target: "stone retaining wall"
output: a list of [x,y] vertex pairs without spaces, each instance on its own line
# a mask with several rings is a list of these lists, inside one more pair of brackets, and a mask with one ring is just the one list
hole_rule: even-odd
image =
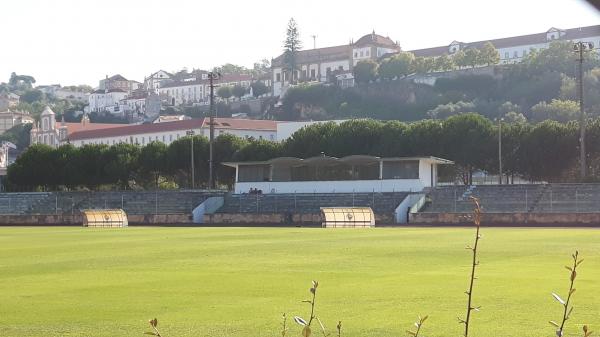
[[[4,215],[0,216],[0,226],[82,226],[83,220],[83,216],[79,214],[70,215],[52,214],[50,215]],[[171,225],[192,224],[192,216],[187,214],[160,214],[156,215],[128,215],[128,219],[129,225]]]

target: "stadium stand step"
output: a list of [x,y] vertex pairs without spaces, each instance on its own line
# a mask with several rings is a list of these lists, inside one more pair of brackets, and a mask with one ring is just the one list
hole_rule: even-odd
[[216,212],[221,213],[319,213],[321,207],[371,207],[375,213],[388,214],[392,214],[398,205],[409,193],[405,193],[398,192],[394,193],[318,193],[296,194],[259,194],[255,195],[243,194],[233,194],[225,196],[224,205]]

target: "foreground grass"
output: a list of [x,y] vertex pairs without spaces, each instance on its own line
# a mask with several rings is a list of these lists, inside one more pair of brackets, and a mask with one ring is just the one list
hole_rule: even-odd
[[[345,336],[404,336],[418,313],[431,315],[422,331],[425,336],[461,336],[463,328],[455,317],[464,314],[469,268],[469,252],[463,248],[472,241],[472,229],[440,228],[413,228],[356,230],[223,228],[136,228],[99,230],[64,228],[0,228],[0,336],[143,336],[149,318],[158,317],[164,336],[278,336],[281,312],[307,317],[307,304],[299,302],[307,297],[311,279],[319,280],[318,314],[333,331],[338,319],[343,321]],[[579,336],[582,323],[590,324],[593,330],[600,330],[600,231],[592,229],[513,229],[483,228],[484,237],[480,247],[481,265],[474,295],[475,304],[483,306],[482,311],[473,315],[472,336],[534,337],[553,336],[554,330],[546,321],[559,318],[561,309],[550,296],[552,290],[564,294],[568,285],[568,272],[563,269],[574,249],[579,249],[584,258],[574,298],[575,309],[565,336]],[[288,322],[291,327],[290,336],[300,336],[300,329]]]

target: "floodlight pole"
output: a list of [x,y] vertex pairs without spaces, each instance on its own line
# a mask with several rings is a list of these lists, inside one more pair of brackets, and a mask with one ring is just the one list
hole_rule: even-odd
[[210,91],[209,128],[209,178],[208,185],[209,189],[214,188],[214,172],[213,154],[214,132],[214,120],[215,116],[214,97],[214,90],[215,86],[213,81],[220,78],[220,73],[216,72],[208,72],[209,84]]
[[195,182],[194,153],[194,138],[195,132],[192,130],[186,132],[186,136],[190,136],[191,148],[191,189],[195,189]]
[[578,79],[579,106],[580,110],[580,175],[582,180],[586,178],[587,165],[586,164],[586,148],[585,144],[586,128],[586,118],[584,109],[583,84],[583,72],[584,50],[593,50],[593,45],[588,42],[579,41],[579,42],[574,43],[573,47],[578,56],[577,60],[579,64]]

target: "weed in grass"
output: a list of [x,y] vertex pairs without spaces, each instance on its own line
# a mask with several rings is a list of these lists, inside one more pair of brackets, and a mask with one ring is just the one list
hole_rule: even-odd
[[158,321],[155,317],[154,319],[149,320],[149,323],[153,330],[154,331],[146,332],[144,334],[151,335],[159,337],[162,337],[157,327],[158,323]]
[[[324,337],[327,337],[331,334],[326,332],[326,329],[323,323],[316,315],[315,307],[316,305],[316,298],[317,290],[319,283],[313,279],[312,283],[312,287],[310,288],[310,292],[312,295],[312,299],[302,301],[302,302],[310,304],[311,308],[310,313],[309,320],[307,321],[301,317],[297,316],[294,317],[294,321],[299,325],[303,326],[302,335],[304,337],[309,337],[312,332],[311,326],[314,320],[318,322],[322,333]],[[338,336],[342,335],[341,334],[341,321],[337,324]]]
[[[549,321],[550,324],[557,328],[556,333],[557,337],[562,337],[564,333],[564,329],[566,321],[570,319],[571,314],[574,308],[571,303],[571,299],[576,290],[574,287],[577,274],[577,268],[583,261],[583,259],[579,259],[579,254],[577,250],[572,256],[573,262],[572,266],[564,266],[570,273],[570,285],[566,300],[563,300],[557,293],[552,293],[552,295],[563,307],[563,313],[560,324],[555,321]],[[591,333],[586,326],[584,330],[584,335],[587,337]]]
[[583,327],[584,337],[588,337],[591,336],[592,332],[591,329],[590,331],[587,325],[584,325]]
[[289,329],[287,327],[287,318],[286,313],[283,313],[282,318],[282,329],[281,333],[282,337],[285,337]]
[[426,314],[425,316],[421,317],[422,316],[418,316],[418,321],[414,323],[416,329],[415,331],[409,330],[407,330],[407,333],[412,336],[414,337],[418,337],[422,326],[425,321],[428,317]]

